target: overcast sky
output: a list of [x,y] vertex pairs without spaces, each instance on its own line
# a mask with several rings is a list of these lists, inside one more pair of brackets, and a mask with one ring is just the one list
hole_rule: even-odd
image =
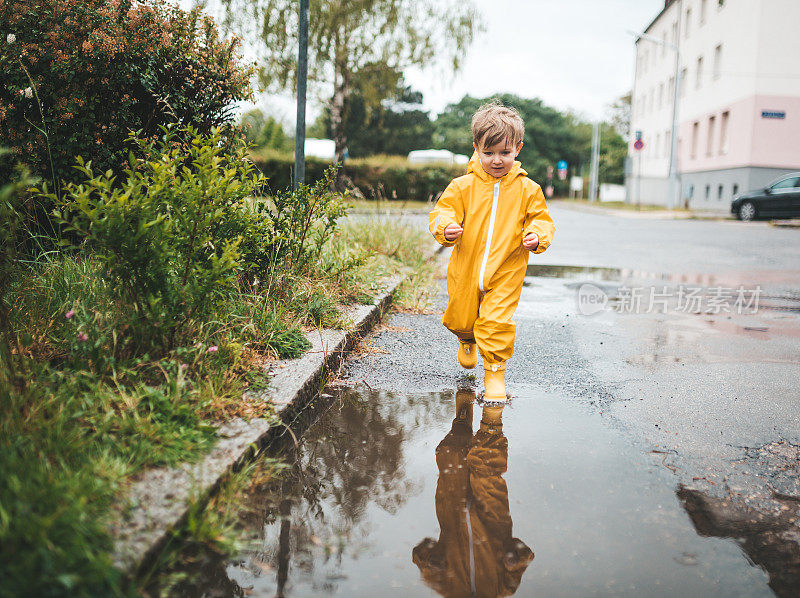
[[[664,6],[664,0],[475,0],[487,30],[474,41],[459,73],[454,76],[443,75],[443,68],[414,69],[406,73],[407,82],[423,93],[425,106],[433,113],[439,112],[449,103],[458,101],[466,94],[478,97],[507,92],[530,98],[539,97],[547,104],[562,110],[571,109],[591,119],[605,118],[607,105],[631,89],[634,69],[634,38],[627,31],[642,31]],[[289,127],[294,126],[295,110],[292,93],[276,96],[262,96],[257,104]],[[309,102],[308,117],[310,123],[319,113],[319,106]],[[190,6],[193,0],[181,0],[181,5]]]
[[663,0],[477,0],[487,29],[469,49],[463,69],[452,80],[440,79],[417,69],[407,74],[408,82],[424,93],[426,105],[436,111],[468,94],[482,98],[500,92],[510,92],[525,97],[539,97],[546,103],[560,109],[572,109],[592,118],[603,118],[607,104],[631,89],[634,70],[634,39],[627,31],[642,31],[665,5]]

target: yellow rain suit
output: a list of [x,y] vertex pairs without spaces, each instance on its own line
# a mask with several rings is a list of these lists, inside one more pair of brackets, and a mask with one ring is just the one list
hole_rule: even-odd
[[[532,253],[541,253],[547,249],[554,235],[554,227],[540,186],[527,177],[519,162],[515,161],[509,172],[499,179],[484,172],[477,154],[472,155],[466,175],[454,179],[442,194],[430,215],[429,230],[440,244],[455,247],[450,258],[447,274],[448,303],[442,323],[461,339],[466,341],[475,340],[484,359],[484,367],[503,363],[512,356],[514,348],[515,324],[511,319],[518,305],[528,261],[528,250],[522,246],[523,238],[533,232],[539,236],[539,245]],[[445,240],[444,231],[449,224],[457,224],[463,227],[463,234],[454,242]]]

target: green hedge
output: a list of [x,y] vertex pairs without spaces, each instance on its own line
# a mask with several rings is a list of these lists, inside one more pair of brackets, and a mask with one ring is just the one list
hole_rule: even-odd
[[[439,164],[415,165],[409,164],[405,158],[397,156],[377,156],[366,159],[355,159],[345,162],[343,166],[343,174],[367,199],[405,200],[428,201],[436,198],[446,187],[453,178],[463,175],[466,171],[466,165],[449,165]],[[251,156],[255,164],[269,180],[269,186],[273,191],[291,186],[294,166],[294,159],[292,155],[268,151],[260,151]],[[313,183],[323,178],[324,169],[331,165],[328,161],[310,158],[306,160],[306,183]]]

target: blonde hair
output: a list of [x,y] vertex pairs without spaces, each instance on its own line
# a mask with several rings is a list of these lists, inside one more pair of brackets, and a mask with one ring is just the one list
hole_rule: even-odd
[[524,133],[524,122],[515,108],[502,105],[499,101],[495,100],[481,106],[472,117],[471,125],[474,144],[478,147],[490,147],[505,141],[510,141],[515,148],[523,141]]

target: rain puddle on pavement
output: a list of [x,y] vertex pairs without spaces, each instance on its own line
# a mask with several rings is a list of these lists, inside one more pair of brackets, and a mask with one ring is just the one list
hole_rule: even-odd
[[675,480],[657,455],[644,454],[603,422],[602,416],[567,398],[532,387],[515,387],[517,395],[505,409],[483,409],[472,391],[393,394],[359,387],[333,389],[326,405],[303,417],[317,420],[296,432],[299,444],[289,443],[283,457],[293,465],[278,478],[250,489],[241,522],[258,540],[234,559],[206,562],[180,585],[180,596],[453,596],[771,596],[766,572],[752,564],[732,541],[699,536],[676,493]]

